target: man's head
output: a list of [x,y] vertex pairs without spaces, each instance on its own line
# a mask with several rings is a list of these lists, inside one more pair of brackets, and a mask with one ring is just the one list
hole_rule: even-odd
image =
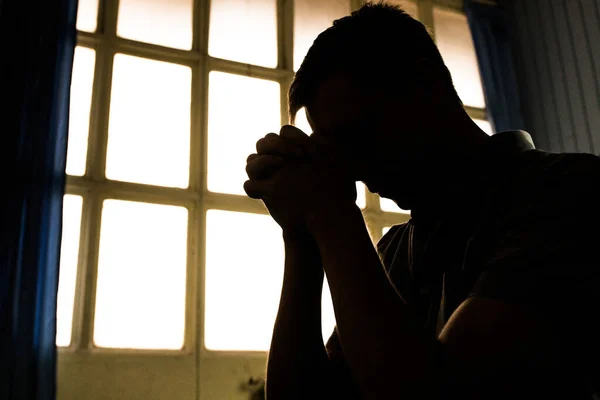
[[365,182],[370,190],[395,199],[402,208],[411,208],[413,194],[419,181],[430,178],[433,160],[440,160],[434,154],[450,150],[448,146],[458,139],[449,133],[448,124],[471,129],[447,68],[427,29],[420,23],[396,6],[368,3],[359,10],[334,22],[332,26],[317,37],[296,74],[289,92],[289,111],[293,123],[296,113],[304,106],[315,135],[327,136],[351,152],[355,161],[356,179]]

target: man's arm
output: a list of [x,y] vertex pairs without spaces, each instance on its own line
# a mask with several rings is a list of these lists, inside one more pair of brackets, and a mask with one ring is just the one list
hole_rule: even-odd
[[431,360],[433,353],[433,343],[427,343],[413,316],[390,283],[370,238],[359,209],[355,206],[344,208],[338,205],[310,219],[308,226],[318,244],[324,269],[328,279],[336,315],[337,329],[346,359],[365,398],[372,399],[397,398],[401,399],[430,398],[435,367]]
[[343,356],[335,335],[329,340],[327,352],[323,343],[321,324],[321,298],[323,279],[323,272],[319,252],[314,239],[306,235],[284,237],[286,256],[284,278],[279,309],[275,325],[268,359],[266,389],[268,400],[285,399],[314,399],[337,398],[356,399],[352,383],[344,373]]
[[[345,356],[365,398],[370,399],[398,398],[403,400],[441,398],[491,399],[506,396],[517,398],[524,392],[522,384],[533,382],[520,381],[520,375],[514,367],[527,367],[518,372],[551,370],[557,362],[555,341],[551,332],[534,313],[521,306],[478,298],[469,299],[459,307],[437,341],[427,342],[410,312],[388,282],[378,256],[370,241],[360,210],[354,207],[344,210],[338,206],[320,214],[308,224],[318,244],[323,264],[330,286],[336,315],[338,332]],[[485,377],[485,385],[480,384]]]

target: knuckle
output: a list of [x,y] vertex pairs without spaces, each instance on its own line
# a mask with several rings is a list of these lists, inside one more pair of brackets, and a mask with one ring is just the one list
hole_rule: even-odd
[[254,161],[258,156],[258,154],[254,153],[251,154],[247,157],[246,162],[248,164]]

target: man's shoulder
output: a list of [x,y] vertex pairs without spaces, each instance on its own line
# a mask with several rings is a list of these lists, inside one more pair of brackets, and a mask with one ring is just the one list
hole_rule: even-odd
[[478,232],[485,247],[492,247],[489,262],[505,261],[514,264],[519,262],[531,263],[535,260],[543,260],[546,264],[551,259],[557,260],[581,255],[581,259],[589,259],[595,228],[600,222],[600,191],[596,186],[600,178],[600,157],[588,154],[547,153],[538,151],[524,153],[519,163],[519,168],[512,171],[510,176],[490,194],[489,201],[492,205],[487,208]]
[[600,157],[590,154],[564,153],[549,153],[537,150],[526,151],[520,156],[515,168],[510,175],[496,187],[496,206],[500,209],[504,208],[507,212],[505,216],[512,216],[519,219],[525,217],[525,215],[547,217],[548,213],[557,214],[566,212],[570,215],[577,211],[574,207],[581,211],[588,212],[590,207],[597,208],[596,204],[600,198],[600,191],[596,186],[600,178]]
[[547,178],[560,180],[572,176],[598,176],[600,173],[600,157],[593,154],[583,153],[551,153],[538,150],[533,150],[522,153],[521,157],[522,163],[522,168],[529,170],[532,174]]
[[399,256],[399,252],[406,249],[405,241],[408,240],[410,223],[408,222],[393,225],[383,236],[378,242],[376,246],[376,249],[382,263],[387,271],[391,269],[393,264],[398,261],[406,258],[402,256]]
[[404,234],[408,228],[409,224],[408,222],[404,222],[399,224],[393,225],[382,237],[378,242],[376,247],[380,254],[384,253],[389,246],[393,243],[398,243],[402,238]]

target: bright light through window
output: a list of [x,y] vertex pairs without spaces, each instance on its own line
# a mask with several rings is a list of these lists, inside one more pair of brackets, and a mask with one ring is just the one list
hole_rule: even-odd
[[332,25],[333,21],[349,14],[350,12],[350,0],[294,0],[294,70],[298,69],[313,42],[320,33]]
[[105,200],[102,215],[100,239],[94,332],[94,341],[97,346],[115,348],[160,349],[179,349],[183,347],[185,318],[187,226],[187,209],[179,207],[127,201]]
[[[213,210],[209,210],[207,213],[206,244],[205,307],[204,339],[206,348],[214,350],[234,350],[263,351],[268,349],[278,305],[283,273],[284,253],[281,229],[270,216]],[[231,251],[231,244],[235,244],[235,251]]]
[[189,179],[190,121],[191,91],[191,71],[189,67],[125,55],[117,54],[114,61],[106,166],[106,175],[109,179],[146,184],[184,188],[188,187]]
[[79,244],[81,223],[82,201],[82,197],[74,195],[65,195],[63,201],[63,216],[59,280],[57,306],[57,323],[56,346],[68,346],[71,341],[72,323],[77,270],[79,250]]
[[77,30],[90,32],[94,32],[96,30],[98,10],[98,0],[78,0],[78,9],[76,25]]
[[214,57],[268,67],[277,67],[277,39],[276,0],[212,0],[210,10],[209,54]]
[[193,0],[119,0],[119,6],[117,30],[118,35],[125,38],[158,45],[186,50],[192,49],[192,12]]
[[485,132],[489,135],[491,135],[494,133],[493,130],[492,126],[489,122],[484,120],[474,119],[474,122]]
[[384,198],[380,197],[380,206],[383,211],[401,213],[408,213],[411,211],[401,209],[393,200],[386,198]]
[[460,97],[465,105],[481,108],[485,108],[485,104],[477,58],[470,30],[466,16],[461,13],[438,8],[434,8],[434,19],[436,43],[450,72],[455,86]]
[[384,235],[392,228],[389,226],[385,227],[382,230],[382,234]]
[[306,110],[303,106],[297,113],[295,117],[294,125],[305,133],[309,135],[312,133],[312,129],[309,123],[307,117]]
[[277,82],[212,71],[209,78],[208,147],[208,190],[215,192],[244,195],[243,184],[247,177],[245,170],[246,159],[248,155],[256,151],[256,142],[270,132],[279,132],[281,124],[280,93],[280,86]]
[[390,3],[391,4],[400,6],[401,8],[414,18],[418,20],[418,10],[417,5],[414,1],[408,0],[385,0],[386,3]]
[[69,130],[66,173],[70,175],[81,176],[85,174],[86,168],[86,158],[90,118],[90,112],[95,64],[95,50],[78,46],[75,50],[71,85],[69,121]]
[[335,315],[328,282],[326,278],[324,280],[322,295],[322,333],[325,344],[333,332],[336,324]]
[[[204,339],[207,349],[225,351],[265,351],[269,348],[281,290],[284,262],[284,251],[281,229],[270,216],[217,210],[208,210],[207,215],[206,248],[205,304]],[[323,309],[323,335],[328,338],[335,324],[328,288],[324,288],[322,305]],[[235,251],[231,251],[231,245],[235,243]]]

